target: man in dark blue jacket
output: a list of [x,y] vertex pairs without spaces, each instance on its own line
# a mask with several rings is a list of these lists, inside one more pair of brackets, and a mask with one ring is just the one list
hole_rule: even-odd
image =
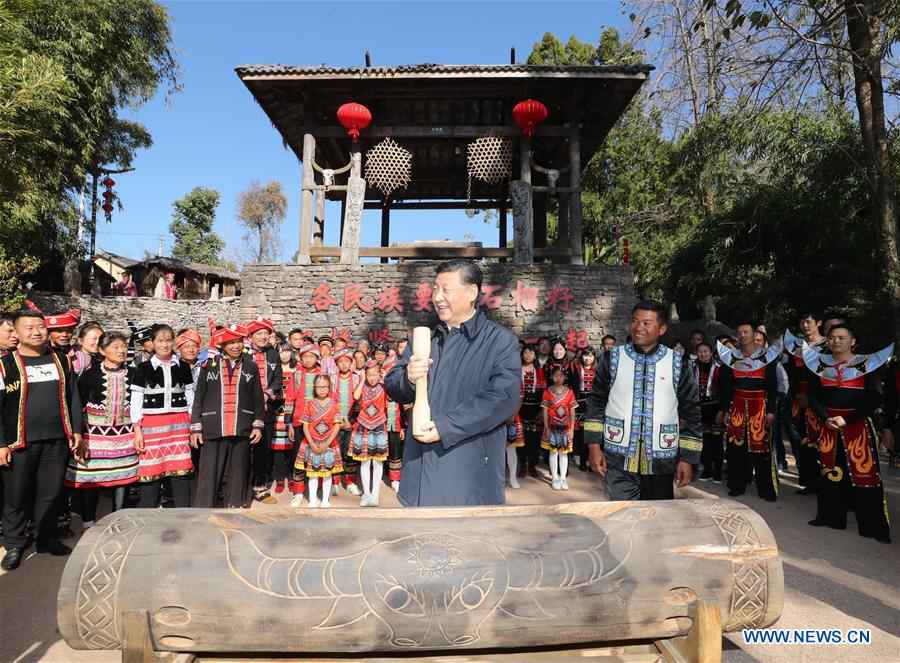
[[390,397],[398,403],[412,403],[415,398],[415,380],[428,373],[428,397],[433,419],[424,436],[406,439],[399,498],[405,506],[491,505],[504,503],[506,424],[519,407],[521,366],[518,342],[513,334],[490,319],[477,307],[482,281],[482,273],[476,264],[460,259],[439,265],[433,289],[432,302],[441,323],[432,333],[431,360],[413,359],[409,346],[384,381]]

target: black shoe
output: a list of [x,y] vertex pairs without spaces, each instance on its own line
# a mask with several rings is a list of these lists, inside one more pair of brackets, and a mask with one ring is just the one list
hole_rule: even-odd
[[540,478],[540,475],[537,470],[536,466],[532,465],[528,467],[528,475],[533,478]]
[[809,521],[808,520],[808,525],[815,527],[823,527],[828,525],[828,523],[824,521],[818,519],[814,519]]
[[817,492],[815,488],[808,486],[795,491],[797,495],[807,495],[814,494]]
[[57,539],[52,539],[44,544],[36,544],[35,548],[37,553],[47,553],[53,556],[68,556],[72,551],[72,549]]
[[743,490],[732,489],[728,491],[728,496],[734,497],[738,496],[743,495],[745,491]]
[[15,548],[15,547],[8,550],[0,563],[0,568],[7,571],[15,570],[20,565],[24,552],[24,548]]

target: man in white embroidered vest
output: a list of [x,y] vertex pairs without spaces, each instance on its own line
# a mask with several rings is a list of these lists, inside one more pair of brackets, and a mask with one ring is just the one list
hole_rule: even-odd
[[701,448],[701,415],[697,382],[682,355],[659,343],[667,328],[667,309],[657,302],[640,302],[633,308],[630,329],[632,343],[614,347],[599,360],[591,394],[588,398],[584,431],[592,469],[606,477],[610,500],[649,500],[674,498],[674,481],[682,488],[692,480],[693,466],[699,463]]

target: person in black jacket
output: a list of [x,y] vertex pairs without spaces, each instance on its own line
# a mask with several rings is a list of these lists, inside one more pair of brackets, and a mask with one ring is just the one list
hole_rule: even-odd
[[281,403],[283,386],[281,363],[278,351],[269,344],[270,337],[274,335],[274,327],[272,321],[259,316],[246,326],[245,332],[250,341],[249,356],[258,368],[259,380],[264,397],[263,432],[262,444],[254,445],[252,453],[252,485],[255,499],[267,504],[274,504],[277,500],[271,495],[272,475],[272,457],[271,444],[274,434],[276,414]]
[[14,325],[19,344],[17,349],[3,357],[0,372],[0,472],[3,476],[4,500],[3,519],[6,553],[0,565],[5,571],[18,568],[28,543],[25,531],[26,514],[31,513],[35,527],[37,552],[47,552],[53,555],[67,555],[72,551],[56,538],[56,514],[53,507],[61,491],[70,450],[80,456],[83,452],[81,435],[82,409],[76,380],[64,353],[47,349],[48,332],[42,315],[35,311],[22,311],[15,316]]
[[193,402],[191,421],[191,445],[201,449],[200,468],[193,503],[196,507],[214,508],[218,492],[222,489],[226,509],[249,506],[248,486],[251,445],[256,446],[262,440],[264,400],[257,367],[251,356],[243,352],[244,329],[237,324],[216,331],[212,341],[222,350],[220,356],[210,358],[202,367],[198,379]]

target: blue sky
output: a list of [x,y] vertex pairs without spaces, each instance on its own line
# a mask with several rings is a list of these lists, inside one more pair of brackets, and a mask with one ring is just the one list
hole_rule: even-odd
[[[112,223],[98,222],[98,248],[141,259],[145,249],[155,254],[162,234],[165,254],[171,251],[172,239],[168,232],[173,202],[196,186],[214,187],[222,194],[214,230],[227,241],[226,257],[232,257],[241,249],[242,231],[236,220],[236,198],[253,181],[280,180],[288,198],[288,214],[281,231],[282,260],[289,260],[298,246],[300,164],[292,152],[283,148],[280,136],[233,71],[241,64],[362,65],[364,49],[369,49],[375,65],[434,63],[508,63],[510,47],[515,47],[522,62],[544,32],[596,42],[604,26],[624,27],[627,23],[618,2],[611,0],[587,2],[436,2],[423,0],[419,2],[165,2],[170,12],[183,90],[166,101],[161,91],[150,103],[124,114],[145,124],[153,135],[154,147],[138,154],[134,172],[117,176],[117,188],[125,209],[114,214]],[[497,229],[478,218],[470,219],[462,212],[405,211],[392,214],[391,240],[462,238],[467,234],[489,246],[498,246]],[[380,238],[380,212],[368,210],[363,222],[362,245],[378,245]],[[339,207],[331,203],[327,212],[326,244],[337,244]]]

